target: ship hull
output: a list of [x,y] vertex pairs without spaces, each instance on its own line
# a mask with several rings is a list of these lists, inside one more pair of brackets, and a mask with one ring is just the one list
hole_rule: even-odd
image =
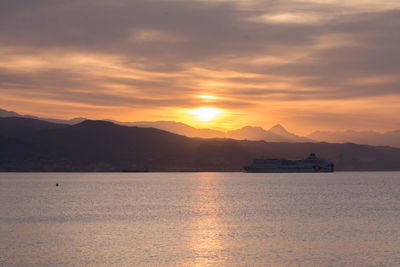
[[314,169],[302,169],[298,168],[288,169],[275,169],[257,168],[245,167],[244,170],[249,173],[326,173],[333,172],[333,169],[318,169],[320,170]]

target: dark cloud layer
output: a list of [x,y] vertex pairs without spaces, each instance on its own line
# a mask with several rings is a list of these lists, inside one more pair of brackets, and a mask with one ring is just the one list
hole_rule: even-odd
[[58,1],[44,0],[2,0],[0,4],[0,68],[0,92],[22,96],[29,91],[29,95],[96,105],[125,106],[150,108],[158,106],[173,107],[188,107],[196,104],[195,94],[213,94],[221,97],[214,104],[231,109],[261,105],[263,100],[290,101],[312,101],[366,99],[388,97],[400,98],[400,34],[400,5],[382,4],[382,8],[371,7],[360,1],[349,1],[345,6],[340,1],[323,4],[316,1],[173,1],[156,0],[148,1],[62,0]]

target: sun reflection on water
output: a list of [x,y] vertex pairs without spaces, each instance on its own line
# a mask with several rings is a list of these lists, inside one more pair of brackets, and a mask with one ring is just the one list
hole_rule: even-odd
[[225,247],[224,246],[223,240],[225,233],[224,226],[219,215],[221,207],[217,186],[218,188],[219,179],[218,174],[202,173],[197,180],[197,188],[193,197],[193,211],[196,215],[191,223],[191,243],[194,258],[194,262],[191,263],[197,266],[220,266],[224,264],[225,260],[223,253]]

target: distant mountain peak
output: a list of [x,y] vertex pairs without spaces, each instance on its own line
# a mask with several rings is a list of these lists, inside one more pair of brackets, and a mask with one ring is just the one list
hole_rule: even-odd
[[69,120],[70,121],[75,121],[79,120],[84,121],[89,119],[82,117],[76,117]]
[[268,130],[271,132],[276,133],[278,134],[283,133],[288,133],[288,132],[281,124],[277,124]]
[[23,116],[13,111],[9,111],[4,109],[0,109],[0,117],[19,117]]
[[114,123],[109,121],[99,120],[89,120],[87,119],[83,121],[74,125],[76,127],[96,126],[115,126],[118,125]]
[[245,130],[243,129],[250,130],[264,130],[262,127],[258,126],[245,126],[237,130]]

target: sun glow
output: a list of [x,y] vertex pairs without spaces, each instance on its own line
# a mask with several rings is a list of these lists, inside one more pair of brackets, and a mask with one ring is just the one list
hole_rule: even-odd
[[213,100],[217,99],[217,97],[210,95],[197,95],[197,97],[203,100]]
[[214,120],[217,116],[221,114],[221,112],[219,109],[212,107],[199,107],[201,108],[192,109],[188,111],[189,114],[194,115],[196,120],[199,121],[204,122],[208,122]]

